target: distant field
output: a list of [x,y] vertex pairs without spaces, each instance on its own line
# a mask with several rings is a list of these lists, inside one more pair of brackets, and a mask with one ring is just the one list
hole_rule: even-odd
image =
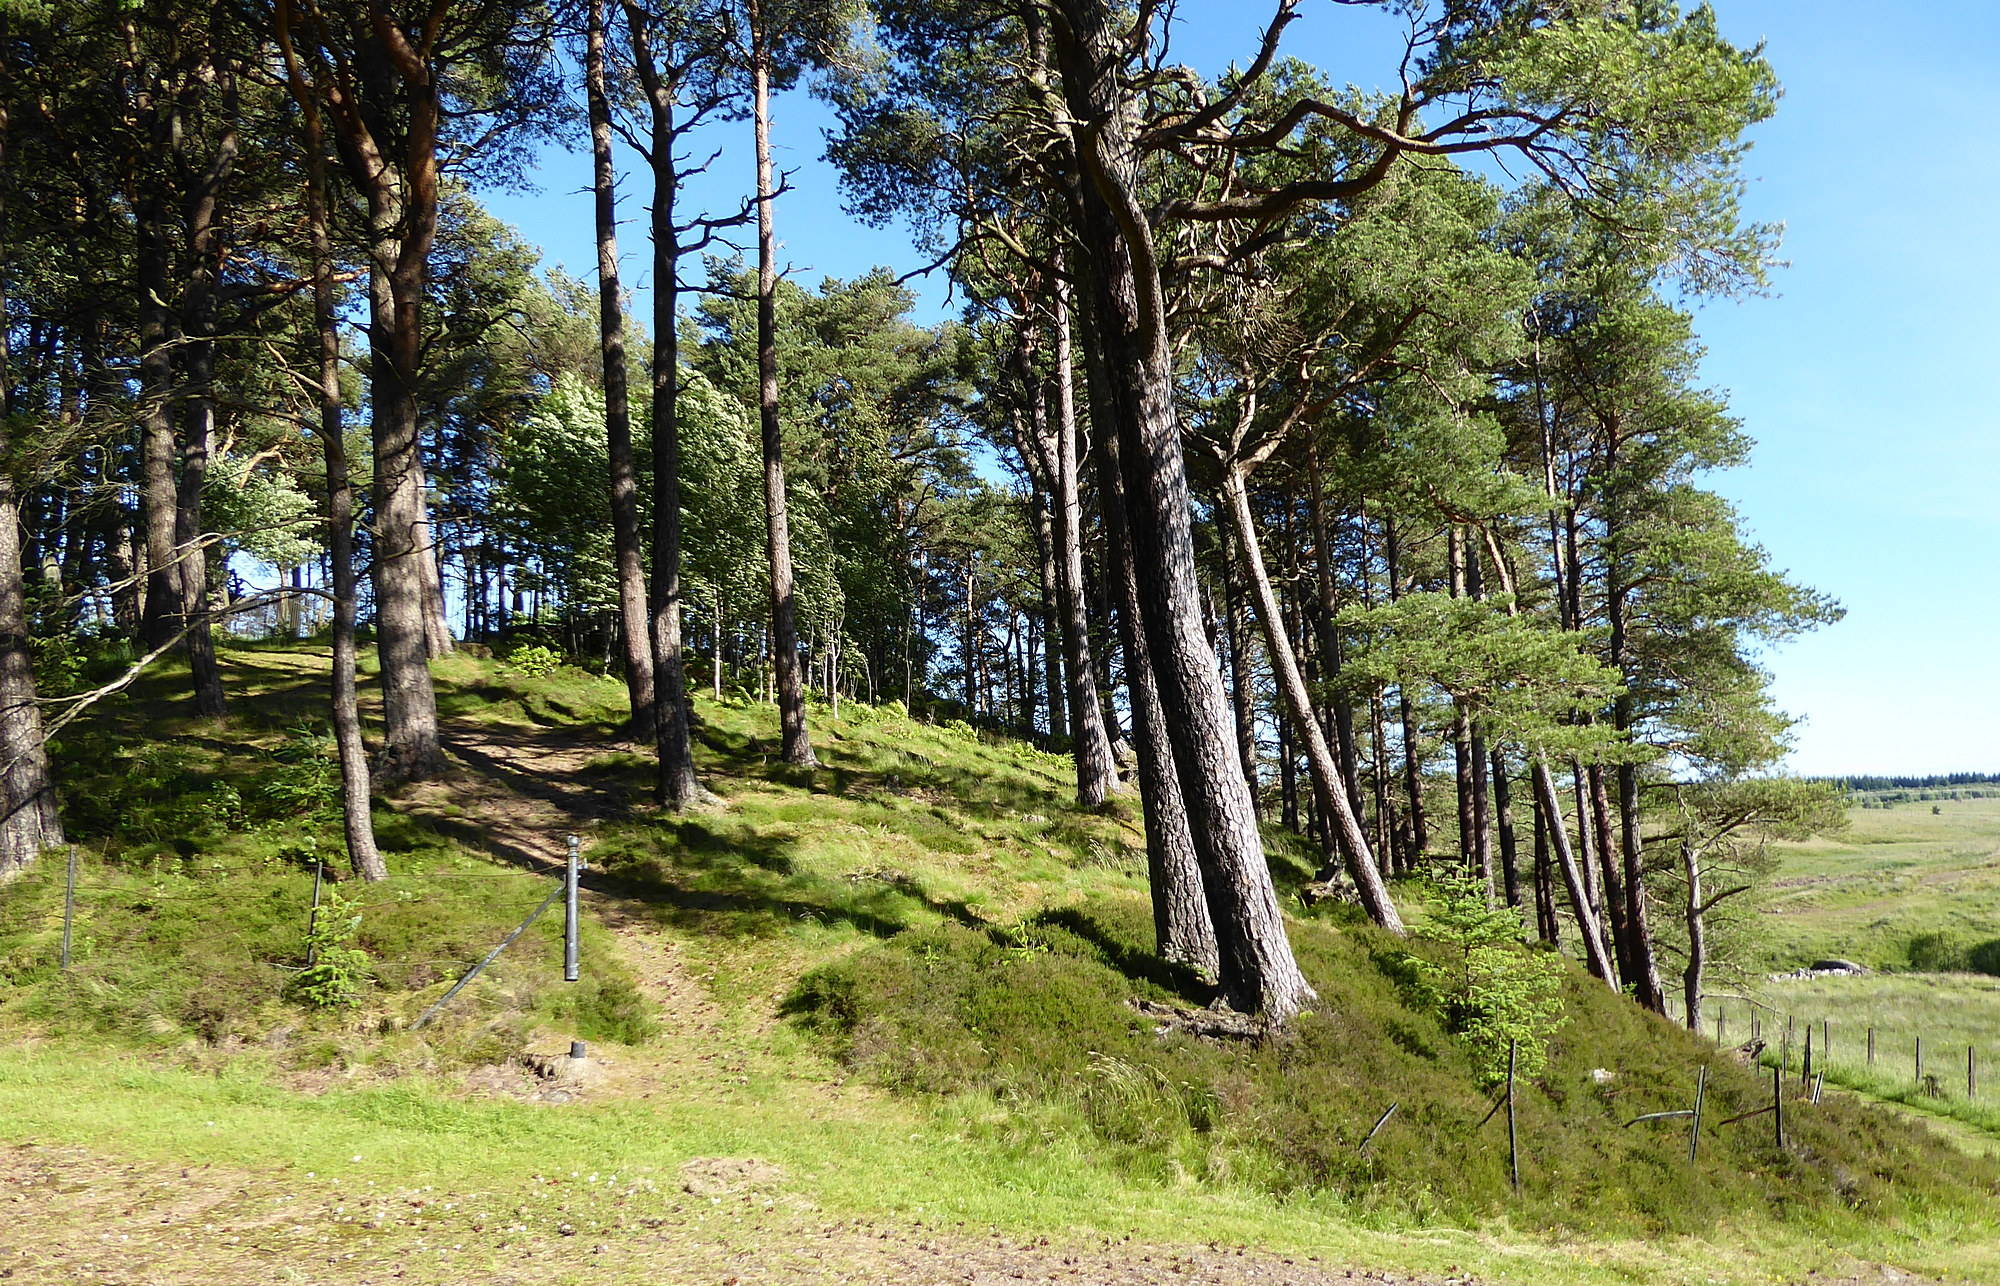
[[[1776,1054],[1789,1017],[1795,1030],[1789,1065],[1799,1068],[1806,1024],[1814,1028],[1815,1064],[1830,1081],[2000,1132],[2000,978],[1968,973],[1910,972],[1909,943],[1918,934],[1943,932],[1969,945],[2000,938],[2000,798],[1908,802],[1889,809],[1850,810],[1851,828],[1841,835],[1782,847],[1773,891],[1756,925],[1751,994],[1762,1004],[1762,1033]],[[1827,957],[1853,960],[1879,972],[1864,977],[1767,980],[1758,975],[1788,971]],[[1710,1000],[1709,1032],[1719,1007],[1732,1045],[1751,1037],[1751,1008],[1741,1000]],[[1974,1050],[1977,1094],[1967,1097],[1967,1048]],[[1916,1044],[1922,1038],[1924,1082],[1917,1081]],[[1876,1060],[1867,1061],[1867,1032],[1874,1028]]]
[[1760,963],[1769,971],[1789,970],[1827,956],[1854,960],[1874,968],[1907,968],[1909,939],[1921,932],[1946,931],[1975,943],[2000,937],[2000,798],[1904,803],[1889,809],[1852,809],[1850,830],[1835,837],[1782,846],[1781,863],[1758,933]]

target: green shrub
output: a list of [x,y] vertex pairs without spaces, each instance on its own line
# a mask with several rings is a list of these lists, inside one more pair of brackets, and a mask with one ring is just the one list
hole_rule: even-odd
[[372,961],[368,953],[353,944],[363,919],[341,896],[337,887],[328,889],[307,939],[309,964],[294,977],[286,990],[291,997],[307,1006],[322,1009],[350,1007],[358,1003],[363,988],[372,976]]
[[555,674],[565,666],[566,660],[562,653],[543,644],[525,644],[512,649],[505,662],[509,668],[529,678],[542,678]]
[[1523,927],[1518,907],[1488,906],[1484,885],[1478,879],[1443,875],[1432,879],[1433,914],[1415,933],[1417,940],[1435,945],[1435,954],[1407,955],[1421,997],[1441,1013],[1447,1027],[1471,1044],[1480,1073],[1489,1084],[1505,1078],[1511,1049],[1518,1047],[1518,1075],[1533,1078],[1547,1066],[1549,1039],[1564,1021],[1561,1003],[1563,962],[1555,955],[1522,946]]
[[1971,968],[1965,944],[1956,935],[1943,931],[1931,931],[1914,935],[1909,941],[1908,956],[1911,969],[1922,972],[1966,972]]

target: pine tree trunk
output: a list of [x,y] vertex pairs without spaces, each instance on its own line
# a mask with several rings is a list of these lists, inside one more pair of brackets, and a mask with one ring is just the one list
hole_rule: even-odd
[[[64,841],[28,645],[29,631],[20,543],[21,520],[8,425],[14,409],[9,327],[0,321],[0,810],[0,882],[25,869],[44,851]],[[4,192],[0,190],[0,320],[7,317],[5,288],[12,249]],[[0,167],[7,163],[8,121],[5,107],[0,105]]]
[[419,430],[416,401],[408,379],[420,356],[421,271],[371,269],[371,387],[375,532],[373,574],[386,729],[377,769],[385,782],[420,780],[440,773],[445,765],[439,741],[434,689],[428,669],[430,653],[424,566],[432,557],[426,545],[426,500],[419,459]]
[[[1403,752],[1403,784],[1407,802],[1408,834],[1407,860],[1411,869],[1424,860],[1430,842],[1422,787],[1421,738],[1412,703],[1405,687],[1398,685],[1398,702]],[[1393,518],[1385,519],[1385,552],[1388,600],[1393,603],[1401,596],[1400,545],[1397,526]]]
[[788,520],[782,432],[778,404],[778,366],[775,329],[777,275],[774,221],[775,185],[770,139],[771,37],[760,0],[748,0],[754,133],[757,173],[758,283],[757,307],[760,429],[762,444],[772,627],[771,647],[782,736],[781,758],[793,766],[810,767],[817,763],[809,738],[797,638],[795,589]]
[[1682,839],[1681,850],[1687,895],[1684,910],[1688,943],[1687,958],[1682,977],[1685,1021],[1689,1031],[1700,1034],[1702,1019],[1702,998],[1707,949],[1704,894],[1698,852],[1691,837]]
[[139,360],[141,475],[140,493],[146,567],[142,634],[148,650],[169,644],[181,629],[182,586],[176,554],[177,489],[174,473],[176,446],[173,415],[174,371],[171,311],[166,301],[172,296],[166,202],[156,186],[144,191],[135,207],[135,218]]
[[[654,342],[651,373],[653,531],[650,635],[658,766],[655,795],[663,807],[676,811],[715,799],[700,782],[693,763],[687,680],[683,652],[682,520],[678,404],[680,381],[678,317],[680,233],[674,218],[680,178],[673,150],[680,135],[675,116],[676,88],[664,81],[648,35],[646,11],[628,0],[624,6],[635,64],[650,108],[653,197],[651,213]],[[711,677],[715,699],[722,693],[723,612],[717,602]]]
[[221,191],[233,172],[239,143],[233,120],[236,95],[233,73],[226,68],[218,72],[230,121],[205,172],[189,192],[185,215],[190,273],[184,298],[183,346],[182,463],[175,508],[175,530],[181,616],[186,632],[184,645],[190,661],[196,714],[213,717],[224,713],[225,698],[209,616],[207,551],[202,547],[203,496],[212,449],[215,414],[213,388],[217,302],[215,297],[221,271],[222,241],[218,218]]
[[1549,829],[1540,794],[1531,788],[1530,797],[1533,826],[1533,849],[1537,926],[1540,939],[1551,946],[1557,946],[1560,940],[1559,927],[1555,906],[1553,882],[1549,861]]
[[1258,769],[1259,758],[1255,724],[1253,667],[1246,655],[1248,644],[1242,615],[1239,556],[1227,534],[1228,528],[1225,524],[1220,530],[1222,551],[1223,587],[1222,614],[1225,640],[1230,660],[1231,695],[1238,749],[1253,804],[1261,815]]
[[1051,741],[1069,736],[1068,696],[1064,678],[1063,653],[1066,643],[1062,622],[1063,615],[1055,565],[1053,516],[1051,512],[1053,498],[1045,492],[1034,510],[1034,529],[1036,537],[1044,608],[1043,644],[1048,713],[1048,731]]
[[1057,582],[1068,689],[1068,716],[1074,742],[1078,804],[1095,809],[1118,790],[1118,778],[1097,686],[1097,669],[1091,646],[1083,556],[1083,517],[1079,479],[1079,438],[1074,392],[1074,365],[1070,332],[1069,286],[1059,279],[1054,286],[1052,320],[1055,411],[1051,428],[1054,444],[1051,484]]
[[[594,216],[599,284],[599,349],[602,367],[613,545],[624,669],[632,735],[657,742],[654,663],[640,527],[637,472],[631,429],[623,303],[618,262],[616,197],[611,116],[606,84],[605,47],[605,0],[589,0],[587,15],[586,82],[593,165]],[[671,139],[660,144],[671,149]]]
[[371,784],[358,707],[355,623],[357,588],[353,544],[353,496],[339,383],[339,341],[336,321],[332,250],[328,227],[328,178],[321,118],[317,103],[298,80],[298,69],[287,63],[304,120],[308,177],[306,197],[313,280],[313,314],[318,341],[320,418],[318,430],[326,472],[326,506],[332,607],[331,618],[332,663],[330,713],[341,771],[343,827],[351,868],[357,876],[369,882],[384,880],[388,875],[372,827]]
[[1523,901],[1518,866],[1517,840],[1511,809],[1511,783],[1507,773],[1505,751],[1496,745],[1491,752],[1491,791],[1504,894],[1507,906],[1520,907]]
[[1590,972],[1616,991],[1618,985],[1593,904],[1570,844],[1553,778],[1544,760],[1538,756],[1533,762],[1532,779],[1546,825],[1549,840],[1569,893],[1580,936],[1583,940],[1587,966]]
[[[1118,592],[1117,624],[1125,660],[1124,673],[1132,714],[1133,738],[1146,840],[1157,950],[1162,959],[1186,966],[1204,979],[1215,980],[1221,971],[1217,940],[1202,870],[1174,763],[1174,754],[1141,626],[1138,580],[1129,555],[1118,441],[1112,434],[1101,433],[1094,454],[1105,534],[1108,569]],[[1093,367],[1092,387],[1093,407],[1098,403],[1100,374]]]
[[1251,595],[1257,607],[1274,679],[1295,727],[1300,729],[1315,787],[1315,800],[1328,840],[1344,854],[1349,875],[1355,881],[1360,902],[1372,920],[1394,934],[1404,932],[1401,918],[1389,895],[1357,815],[1349,804],[1349,793],[1336,760],[1323,735],[1283,623],[1282,611],[1263,560],[1241,468],[1224,466],[1224,497],[1233,521],[1236,548],[1240,550]]

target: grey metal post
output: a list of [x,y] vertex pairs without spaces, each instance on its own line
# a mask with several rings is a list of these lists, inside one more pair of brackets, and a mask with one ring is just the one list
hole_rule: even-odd
[[316,944],[314,940],[317,916],[321,903],[322,881],[324,870],[324,863],[315,858],[314,879],[308,925],[308,951],[306,962],[308,968],[315,963],[316,953]]
[[1777,1148],[1782,1151],[1785,1146],[1783,1101],[1783,1069],[1774,1066],[1773,1071],[1773,1107],[1775,1140]]
[[1868,1067],[1872,1068],[1876,1060],[1876,1029],[1869,1025],[1866,1031],[1866,1062]]
[[1922,1065],[1922,1041],[1920,1033],[1914,1037],[1914,1082],[1920,1088],[1923,1081]]
[[1707,1076],[1707,1065],[1703,1063],[1698,1072],[1698,1078],[1690,1126],[1689,1149],[1689,1162],[1693,1163],[1697,1156],[1699,1133],[1705,1101],[1705,1092]]
[[70,967],[71,957],[77,865],[76,846],[70,843],[67,847],[66,875],[63,926],[60,953],[60,970],[65,971]]
[[1515,1086],[1518,1040],[1510,1040],[1506,1103],[1507,1109],[1511,1185],[1517,1193],[1520,1187],[1518,1144],[1515,1107]]
[[578,885],[580,866],[580,840],[576,834],[567,835],[567,859],[565,891],[566,903],[564,975],[565,982],[578,982],[580,975]]

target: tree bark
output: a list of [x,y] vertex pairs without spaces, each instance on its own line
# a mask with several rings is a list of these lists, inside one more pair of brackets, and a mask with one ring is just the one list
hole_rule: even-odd
[[1054,284],[1052,317],[1055,412],[1050,428],[1053,439],[1051,490],[1058,594],[1068,688],[1068,716],[1074,744],[1078,804],[1095,809],[1118,790],[1118,778],[1097,686],[1097,665],[1091,650],[1082,544],[1083,518],[1079,479],[1079,434],[1074,395],[1074,365],[1070,332],[1069,285],[1059,278]]
[[1314,783],[1316,804],[1330,847],[1337,847],[1345,857],[1349,876],[1354,880],[1362,906],[1376,923],[1393,933],[1403,933],[1403,926],[1354,809],[1339,765],[1324,736],[1283,623],[1282,610],[1262,557],[1246,485],[1240,467],[1224,466],[1224,491],[1253,599],[1256,605],[1276,685],[1286,704],[1294,726],[1300,730]]
[[[1427,819],[1422,786],[1421,737],[1407,689],[1398,685],[1399,720],[1402,734],[1404,788],[1407,800],[1408,832],[1406,856],[1411,867],[1422,862],[1427,853],[1429,840]],[[1385,553],[1388,600],[1393,603],[1401,596],[1400,560],[1400,544],[1397,525],[1392,517],[1385,520]]]
[[1592,902],[1570,844],[1553,778],[1544,759],[1539,755],[1533,760],[1532,777],[1552,849],[1565,881],[1584,948],[1588,970],[1615,991],[1618,984]]
[[[605,0],[590,0],[587,11],[586,91],[593,164],[593,201],[599,287],[599,348],[602,370],[614,560],[620,614],[623,661],[632,735],[657,743],[654,661],[639,517],[637,471],[631,429],[623,303],[618,259],[616,195],[611,114],[607,89]],[[659,145],[672,149],[671,138]]]
[[[680,233],[674,217],[681,178],[673,151],[681,133],[676,115],[678,87],[664,78],[649,36],[645,11],[631,0],[624,3],[635,64],[650,107],[651,140],[654,344],[651,371],[653,537],[650,628],[658,766],[655,792],[662,807],[676,811],[714,800],[697,775],[693,761],[688,691],[683,650],[682,528],[678,402],[680,383],[678,316]],[[721,698],[723,620],[718,602],[712,674],[715,698]]]
[[1523,899],[1520,884],[1516,833],[1511,812],[1511,788],[1504,750],[1496,745],[1491,752],[1491,771],[1492,799],[1504,895],[1508,907],[1520,907]]
[[1238,749],[1253,804],[1261,814],[1258,769],[1259,758],[1255,724],[1253,667],[1247,656],[1248,643],[1242,613],[1239,556],[1235,553],[1226,523],[1221,529],[1223,588],[1222,613],[1225,639],[1230,661],[1231,695]]
[[1052,741],[1068,737],[1068,699],[1063,670],[1064,638],[1054,550],[1053,498],[1045,490],[1034,507],[1034,524],[1044,609],[1043,650],[1048,716],[1048,735]]
[[1684,1016],[1688,1030],[1700,1034],[1702,1019],[1702,998],[1707,949],[1704,894],[1698,852],[1692,837],[1685,837],[1680,845],[1687,892],[1684,912],[1689,952],[1683,972]]
[[[1124,673],[1131,708],[1158,954],[1164,959],[1188,967],[1203,979],[1217,980],[1221,969],[1217,939],[1202,869],[1174,761],[1174,754],[1141,624],[1138,580],[1129,553],[1118,440],[1111,434],[1101,433],[1094,452],[1106,541],[1107,563],[1118,594],[1117,624],[1125,660]],[[1100,374],[1094,364],[1091,385],[1094,406],[1099,397]]]
[[782,435],[778,403],[778,367],[775,326],[777,276],[774,222],[775,184],[770,139],[771,36],[761,0],[748,0],[754,135],[757,174],[758,280],[757,308],[759,396],[772,624],[771,642],[782,736],[781,755],[787,764],[809,768],[817,763],[809,738],[798,648],[795,586],[790,545]]
[[313,279],[313,313],[318,342],[320,419],[318,429],[326,472],[328,552],[332,598],[331,627],[332,658],[330,712],[341,771],[343,828],[351,869],[364,881],[381,881],[388,876],[372,827],[370,770],[365,751],[358,708],[355,625],[357,586],[353,546],[353,498],[339,381],[339,351],[331,243],[328,228],[328,178],[322,120],[316,97],[308,90],[288,32],[289,5],[279,5],[279,32],[290,88],[303,116],[307,165],[306,206]]
[[[47,755],[28,639],[29,633],[20,542],[20,512],[8,424],[14,412],[9,326],[0,320],[0,810],[0,881],[22,871],[47,849],[64,842],[51,767]],[[0,191],[0,319],[7,317],[5,287],[12,246],[4,193]],[[5,107],[0,105],[0,165],[7,163],[8,121]]]
[[236,91],[233,71],[224,67],[216,73],[223,82],[225,122],[210,164],[188,192],[185,213],[190,273],[184,299],[183,348],[182,458],[175,510],[175,530],[180,604],[197,714],[214,717],[224,713],[225,698],[208,611],[208,552],[202,547],[203,495],[212,449],[215,414],[213,383],[216,350],[217,308],[216,292],[221,273],[222,239],[218,216],[222,190],[232,174],[240,145],[235,122]]

